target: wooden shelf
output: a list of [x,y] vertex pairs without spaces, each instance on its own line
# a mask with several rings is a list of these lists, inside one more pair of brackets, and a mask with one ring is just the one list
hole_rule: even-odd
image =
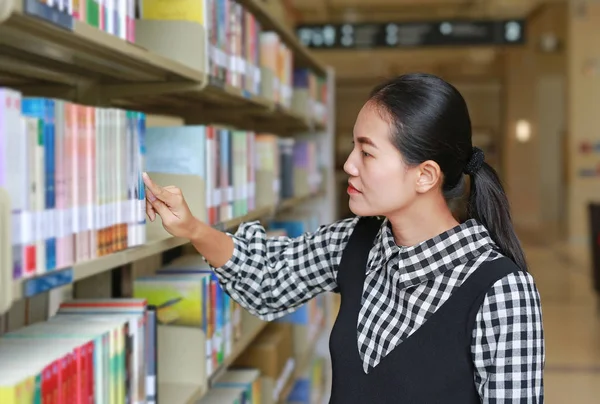
[[[273,101],[241,89],[215,81],[205,71],[206,62],[200,54],[193,54],[193,49],[186,49],[191,45],[171,40],[179,45],[170,47],[163,42],[157,43],[158,32],[170,32],[173,37],[191,27],[176,26],[177,22],[165,22],[159,30],[146,29],[137,38],[138,44],[134,44],[76,20],[70,20],[62,26],[35,16],[31,7],[35,6],[39,15],[47,6],[37,0],[5,0],[0,7],[0,86],[9,86],[21,91],[24,95],[57,98],[88,105],[118,107],[150,113],[183,117],[189,124],[219,124],[230,125],[243,129],[261,131],[279,131],[282,135],[324,128],[314,125],[312,119],[276,105]],[[325,72],[290,32],[273,20],[261,4],[254,1],[243,1],[245,5],[272,29],[280,33],[296,54],[296,64],[309,66],[321,73]],[[59,11],[54,10],[55,20],[61,20]],[[200,36],[205,35],[201,26]]]
[[69,29],[26,13],[27,4],[43,7],[48,7],[35,0],[4,0],[3,9],[4,21],[0,21],[0,75],[6,80],[26,87],[44,85],[65,91],[71,86],[86,83],[96,83],[106,85],[142,83],[146,85],[154,83],[202,83],[203,76],[200,72],[185,65],[161,56],[74,19]]
[[[149,241],[145,244],[91,260],[75,264],[69,268],[52,271],[42,275],[26,279],[14,280],[12,293],[13,301],[30,297],[48,290],[85,279],[92,276],[105,272],[114,268],[134,262],[169,250],[190,243],[187,239],[171,237],[164,239]],[[220,230],[225,231],[233,230],[244,222],[268,219],[278,212],[298,206],[308,200],[318,197],[320,193],[294,198],[284,201],[279,206],[261,208],[242,216],[214,226]]]
[[299,67],[305,67],[314,70],[317,75],[326,76],[326,69],[296,37],[292,31],[272,16],[263,3],[259,0],[238,0],[238,2],[257,18],[264,30],[269,30],[277,32],[283,41],[292,51],[294,55],[295,65]]
[[172,383],[159,383],[158,392],[159,398],[158,403],[189,404],[195,404],[207,393],[202,389],[190,384],[178,383],[180,384]]

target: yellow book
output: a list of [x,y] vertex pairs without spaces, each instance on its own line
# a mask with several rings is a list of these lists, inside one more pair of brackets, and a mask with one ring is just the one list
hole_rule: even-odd
[[3,381],[0,385],[0,403],[5,404],[28,404],[34,402],[35,378],[34,376],[26,376],[22,373],[28,370],[19,368],[15,370],[12,374],[2,374]]
[[0,386],[0,402],[4,404],[20,404],[17,397],[17,389],[18,387],[14,385],[10,386]]
[[206,4],[206,0],[141,0],[141,19],[150,20],[175,20],[196,22],[202,25],[206,25],[205,16]]

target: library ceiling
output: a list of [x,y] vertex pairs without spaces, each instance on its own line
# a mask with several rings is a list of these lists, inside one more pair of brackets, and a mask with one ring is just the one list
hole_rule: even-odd
[[416,20],[439,18],[447,19],[475,18],[510,18],[524,16],[544,1],[541,0],[284,0],[294,9],[296,21],[304,23],[397,21]]
[[[351,24],[396,22],[400,23],[439,20],[494,20],[518,18],[524,18],[542,4],[542,0],[284,0],[296,24]],[[450,75],[476,77],[496,77],[501,74],[503,50],[496,46],[467,46],[445,47],[409,47],[390,49],[368,46],[362,49],[341,49],[341,46],[315,50],[324,62],[334,67],[339,80],[352,82],[372,77],[393,75],[408,71],[425,70],[446,76]]]

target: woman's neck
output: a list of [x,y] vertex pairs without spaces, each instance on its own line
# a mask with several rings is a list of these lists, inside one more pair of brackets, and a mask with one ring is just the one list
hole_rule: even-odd
[[445,201],[441,203],[419,203],[395,214],[387,216],[391,226],[396,244],[400,246],[413,246],[423,242],[449,230],[460,224],[453,216]]

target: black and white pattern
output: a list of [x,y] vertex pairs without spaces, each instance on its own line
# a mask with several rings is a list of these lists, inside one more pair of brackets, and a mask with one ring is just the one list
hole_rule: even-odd
[[[481,263],[501,256],[486,229],[473,219],[418,245],[409,247],[396,246],[388,221],[384,220],[368,259],[362,305],[357,326],[359,350],[367,373],[399,344],[415,332],[435,312]],[[333,290],[336,286],[336,274],[344,248],[359,218],[352,218],[322,226],[316,231],[294,239],[286,237],[267,238],[265,230],[258,221],[243,224],[233,236],[235,250],[232,259],[222,267],[214,269],[226,291],[247,310],[265,320],[270,321],[293,311],[319,293]],[[490,289],[477,315],[472,337],[471,350],[475,367],[475,383],[484,403],[543,403],[543,370],[545,351],[539,294],[532,277],[528,273],[508,274]]]

